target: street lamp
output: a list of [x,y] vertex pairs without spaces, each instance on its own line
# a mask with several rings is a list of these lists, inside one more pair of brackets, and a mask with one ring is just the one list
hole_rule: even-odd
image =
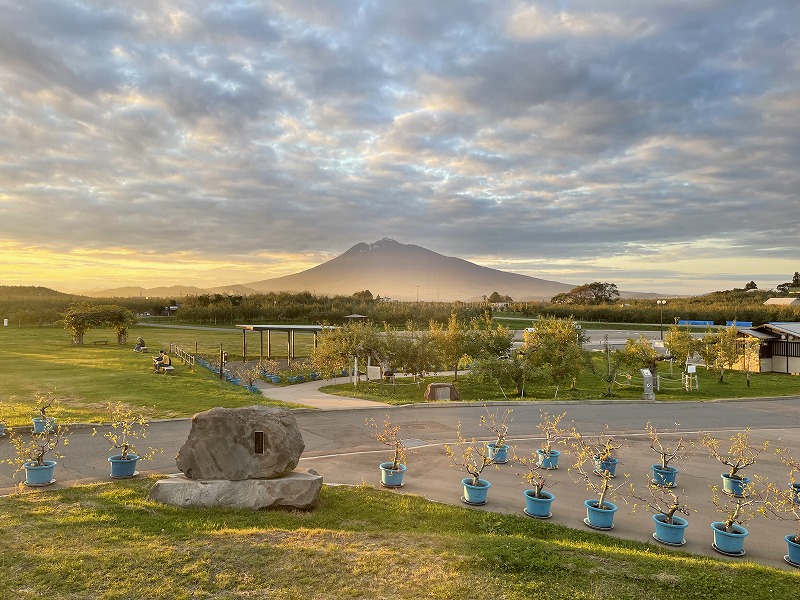
[[656,301],[658,306],[659,304],[660,312],[660,338],[663,342],[663,306],[666,305],[667,301],[665,300],[660,299]]

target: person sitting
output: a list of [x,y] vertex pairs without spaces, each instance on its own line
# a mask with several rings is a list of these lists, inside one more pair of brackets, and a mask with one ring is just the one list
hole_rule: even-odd
[[134,348],[134,352],[142,352],[145,348],[146,350],[146,345],[142,337],[137,337],[137,342]]
[[153,358],[154,364],[154,372],[160,372],[163,368],[167,366],[171,366],[171,361],[170,357],[166,353],[166,351],[162,349],[159,354],[159,356]]

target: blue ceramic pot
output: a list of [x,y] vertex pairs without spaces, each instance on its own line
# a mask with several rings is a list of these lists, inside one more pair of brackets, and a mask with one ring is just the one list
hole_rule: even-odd
[[54,481],[53,473],[58,462],[50,460],[45,460],[43,465],[38,465],[34,462],[29,464],[24,465],[26,476],[25,484],[29,486],[44,486],[52,484]]
[[33,423],[33,429],[34,433],[40,433],[48,431],[51,431],[55,429],[55,423],[56,419],[53,417],[44,418],[40,417],[35,417],[32,419]]
[[398,464],[398,469],[392,469],[392,462],[386,462],[379,465],[381,472],[381,485],[388,488],[401,487],[403,484],[403,478],[406,467],[404,464]]
[[736,497],[744,497],[745,493],[745,487],[750,481],[750,479],[746,477],[732,477],[726,473],[721,475],[723,483],[723,492],[728,495]]
[[137,474],[136,468],[139,456],[135,454],[128,454],[128,459],[122,459],[122,454],[110,456],[108,460],[111,464],[111,478],[129,478],[135,476]]
[[608,471],[611,477],[615,477],[615,473],[619,459],[617,458],[610,458],[601,461],[598,456],[594,458],[595,468],[596,472],[601,473]]
[[674,487],[676,484],[676,477],[679,471],[677,468],[669,466],[662,468],[660,464],[652,464],[653,475],[652,484],[662,487]]
[[486,444],[488,452],[487,456],[491,459],[493,459],[495,463],[500,464],[504,464],[508,462],[507,453],[510,447],[509,445],[505,444],[498,446],[494,443],[488,443]]
[[0,424],[0,437],[4,437],[5,435],[5,424],[1,423]]
[[271,382],[274,384],[279,384],[281,381],[281,377],[276,375],[275,375],[271,377]]
[[746,537],[749,533],[747,529],[737,524],[733,525],[733,532],[727,532],[725,531],[723,522],[713,522],[711,526],[714,538],[714,549],[723,554],[736,556],[744,554],[743,545]]
[[466,504],[481,505],[486,503],[488,490],[491,484],[488,480],[478,479],[479,485],[472,485],[472,477],[469,477],[462,480],[464,491],[463,499]]
[[655,524],[655,530],[654,539],[664,544],[677,546],[685,544],[684,532],[688,525],[688,521],[682,518],[675,516],[672,517],[672,523],[667,523],[665,514],[654,514],[652,517]]
[[613,521],[614,515],[618,507],[614,504],[606,501],[604,504],[605,508],[598,508],[599,500],[585,500],[585,504],[587,511],[587,519],[586,523],[591,527],[598,529],[609,529],[613,528]]
[[550,452],[546,452],[542,449],[537,450],[538,463],[542,468],[550,470],[558,468],[558,459],[561,454],[560,451],[554,450],[550,450]]
[[788,554],[786,558],[787,562],[788,562],[794,566],[800,567],[800,544],[794,541],[795,537],[795,534],[785,535],[785,540],[788,546]]
[[524,493],[526,505],[524,512],[530,516],[538,518],[548,518],[552,516],[551,507],[554,497],[551,493],[544,491],[540,492],[539,496],[537,497],[534,490],[525,490]]

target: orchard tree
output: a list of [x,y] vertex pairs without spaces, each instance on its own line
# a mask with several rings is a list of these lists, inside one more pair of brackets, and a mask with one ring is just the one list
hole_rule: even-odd
[[538,321],[532,331],[525,330],[523,351],[531,365],[536,371],[537,375],[556,386],[556,398],[560,386],[570,381],[573,389],[578,376],[586,364],[587,353],[582,349],[587,337],[572,318],[545,317]]
[[707,332],[701,340],[700,353],[704,360],[707,368],[715,372],[718,376],[719,383],[724,383],[725,371],[733,368],[740,359],[744,357],[745,353],[744,346],[739,342],[738,332],[735,326],[730,326],[718,332]]
[[570,292],[559,294],[551,299],[551,302],[558,304],[570,304],[595,305],[612,303],[618,301],[620,296],[616,284],[610,283],[592,282],[573,288]]
[[688,360],[699,349],[699,342],[696,338],[692,336],[688,326],[684,328],[680,328],[676,323],[670,327],[665,335],[664,341],[664,345],[671,356],[681,361],[685,364]]
[[472,373],[477,376],[497,382],[504,396],[506,395],[502,387],[503,383],[510,382],[514,385],[516,396],[523,396],[526,382],[535,380],[538,374],[537,370],[525,356],[515,352],[506,358],[494,356],[488,356],[477,359],[473,362]]
[[454,312],[449,318],[447,326],[443,327],[433,321],[430,322],[430,333],[433,344],[439,357],[439,363],[444,366],[446,371],[449,366],[454,369],[454,379],[457,380],[459,364],[461,357],[467,354],[470,337],[466,330],[466,325],[458,320],[457,316]]
[[349,365],[350,360],[356,358],[366,364],[368,358],[374,358],[378,363],[382,360],[385,342],[379,331],[370,322],[353,322],[339,328],[323,330],[319,335],[319,342],[312,354],[312,363],[314,367],[322,371],[336,371],[344,368]]
[[643,336],[636,339],[628,339],[625,347],[622,352],[624,353],[628,364],[635,368],[647,368],[655,378],[657,371],[657,363],[661,358],[660,354],[653,346],[650,340]]

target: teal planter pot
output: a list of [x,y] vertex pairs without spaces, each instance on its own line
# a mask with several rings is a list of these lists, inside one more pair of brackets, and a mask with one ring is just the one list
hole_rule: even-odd
[[271,377],[271,382],[274,384],[279,384],[281,381],[281,377],[276,375]]
[[613,523],[614,515],[617,510],[617,506],[609,502],[604,502],[605,508],[598,508],[599,500],[585,500],[585,504],[587,511],[587,518],[583,520],[585,524],[594,529],[605,530],[609,530],[613,528]]
[[674,516],[672,518],[672,523],[667,523],[665,514],[654,514],[652,517],[655,524],[655,533],[652,535],[655,540],[663,544],[673,546],[681,546],[685,544],[684,532],[688,526],[688,521],[682,518]]
[[620,459],[616,458],[611,458],[601,461],[598,456],[594,458],[595,469],[595,473],[598,475],[607,471],[611,477],[615,477],[615,472]]
[[24,465],[26,475],[25,484],[32,487],[46,486],[55,482],[54,477],[54,472],[57,462],[50,460],[45,460],[43,465],[38,465],[34,462],[29,464]]
[[732,477],[728,474],[720,474],[723,482],[723,493],[735,497],[745,497],[745,487],[750,481],[750,479],[746,477]]
[[108,460],[111,464],[111,478],[128,478],[133,477],[138,474],[136,468],[139,456],[135,454],[128,454],[128,459],[122,459],[122,454],[109,457]]
[[560,451],[554,450],[547,452],[543,450],[537,449],[538,463],[542,468],[550,470],[554,469],[558,469],[558,459],[561,454]]
[[396,488],[404,485],[403,478],[407,467],[403,464],[398,464],[398,469],[392,469],[392,462],[386,462],[379,465],[381,473],[381,485],[390,488]]
[[33,423],[33,429],[34,433],[42,433],[47,431],[51,431],[55,429],[55,423],[56,419],[53,417],[44,418],[40,417],[35,417],[32,419]]
[[714,541],[712,547],[719,553],[729,556],[743,556],[745,553],[743,546],[746,537],[749,533],[747,529],[737,524],[733,525],[733,532],[727,532],[725,531],[723,522],[712,522],[711,526]]
[[498,446],[494,443],[488,443],[486,444],[488,452],[487,456],[491,459],[493,459],[495,463],[500,464],[504,464],[508,462],[507,453],[510,447],[509,445],[505,444]]
[[2,423],[0,423],[0,437],[4,437],[6,434],[5,429],[5,425]]
[[679,471],[677,468],[669,466],[662,468],[660,464],[654,464],[652,467],[653,474],[652,483],[657,486],[670,488],[676,486],[676,477]]
[[524,493],[526,505],[524,511],[528,516],[540,519],[546,519],[552,517],[551,507],[554,497],[551,493],[544,491],[540,492],[539,496],[537,497],[534,490],[525,490]]
[[794,541],[795,534],[785,535],[785,540],[788,546],[788,554],[784,558],[786,562],[795,567],[800,567],[800,544]]
[[472,485],[472,477],[469,477],[462,480],[464,494],[461,501],[471,505],[484,505],[487,501],[488,490],[491,484],[488,480],[478,479],[479,485]]

